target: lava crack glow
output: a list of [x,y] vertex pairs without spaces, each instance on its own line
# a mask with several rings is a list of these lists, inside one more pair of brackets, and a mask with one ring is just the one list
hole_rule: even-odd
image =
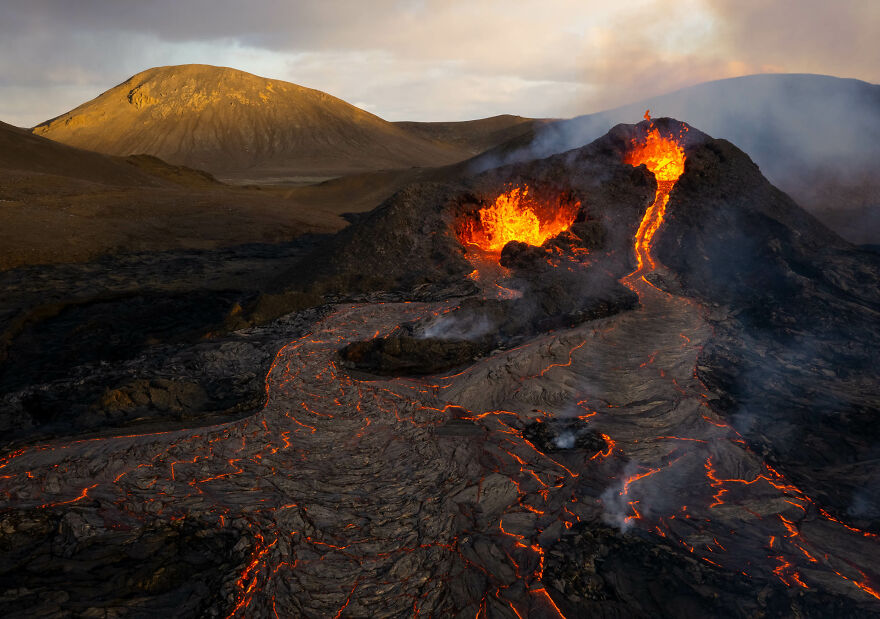
[[574,221],[580,208],[580,202],[568,200],[561,196],[553,200],[538,200],[531,194],[528,186],[513,188],[499,195],[491,206],[480,209],[478,222],[469,219],[460,227],[459,236],[463,244],[475,246],[486,252],[499,253],[508,242],[517,241],[540,247],[548,240],[569,229]]

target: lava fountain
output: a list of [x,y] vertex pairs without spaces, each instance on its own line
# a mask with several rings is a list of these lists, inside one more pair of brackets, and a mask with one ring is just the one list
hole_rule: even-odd
[[[633,140],[633,147],[624,158],[625,163],[635,166],[643,164],[654,174],[657,183],[657,188],[654,201],[647,210],[641,222],[635,238],[635,250],[637,262],[637,269],[630,276],[641,275],[647,270],[656,269],[656,264],[651,254],[652,241],[664,218],[670,193],[675,183],[684,171],[685,154],[681,144],[681,137],[663,137],[652,121],[643,140]],[[649,109],[645,114],[645,119],[651,122]]]
[[539,200],[530,194],[528,186],[513,188],[499,195],[493,204],[479,210],[479,220],[468,219],[461,224],[458,234],[462,243],[468,246],[474,246],[488,253],[499,254],[506,244],[512,241],[522,242],[535,246],[541,246],[548,240],[569,229],[574,222],[580,207],[580,202],[568,200],[563,195],[553,200]]

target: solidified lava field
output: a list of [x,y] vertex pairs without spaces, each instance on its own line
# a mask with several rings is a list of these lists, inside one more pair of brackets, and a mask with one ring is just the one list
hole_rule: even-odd
[[[589,147],[548,159],[495,170],[459,185],[406,191],[336,238],[315,277],[353,278],[377,269],[414,280],[412,269],[433,270],[431,283],[469,282],[469,293],[422,301],[342,303],[278,352],[267,374],[265,407],[241,421],[195,429],[25,446],[0,458],[0,548],[0,606],[5,616],[147,616],[302,617],[867,616],[880,614],[880,544],[876,495],[876,360],[877,261],[838,239],[766,182],[745,154],[676,121],[664,119],[619,127]],[[490,235],[487,210],[504,190],[529,184],[534,200],[563,193],[581,208],[541,247],[506,242],[498,256],[460,242],[462,220]],[[388,241],[384,249],[358,242],[379,230]],[[835,396],[833,405],[820,399],[809,386]],[[534,213],[527,226],[541,226],[547,215]],[[409,250],[412,260],[402,265],[396,248]],[[736,235],[752,233],[753,250]],[[736,380],[747,370],[766,377]]]

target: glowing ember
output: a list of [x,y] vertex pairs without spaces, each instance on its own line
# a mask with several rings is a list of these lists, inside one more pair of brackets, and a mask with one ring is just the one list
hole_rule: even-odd
[[561,197],[554,202],[540,202],[529,195],[529,187],[513,188],[497,197],[494,204],[479,211],[479,222],[467,221],[458,232],[463,244],[474,245],[487,252],[498,253],[510,241],[519,241],[538,247],[548,240],[569,229],[576,218],[581,202],[570,202]]
[[[652,270],[656,265],[650,253],[653,238],[662,223],[672,187],[684,171],[685,153],[680,144],[680,138],[663,137],[652,123],[644,139],[639,142],[634,142],[633,149],[626,155],[624,162],[634,166],[644,164],[655,176],[657,187],[654,202],[647,210],[638,230],[635,241],[635,248],[638,267],[635,273],[640,273],[646,265]],[[649,109],[645,114],[645,119],[650,121]]]

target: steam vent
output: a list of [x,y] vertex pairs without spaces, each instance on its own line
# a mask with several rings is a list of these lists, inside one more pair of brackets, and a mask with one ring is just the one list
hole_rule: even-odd
[[745,152],[676,120],[647,117],[637,125],[619,125],[589,145],[544,159],[519,162],[472,175],[463,165],[429,182],[408,185],[312,251],[307,267],[278,274],[279,289],[261,303],[311,295],[326,300],[271,361],[257,412],[217,426],[53,442],[17,449],[0,460],[3,611],[4,616],[404,617],[880,617],[880,461],[876,370],[880,365],[880,259],[841,240],[768,182]]

